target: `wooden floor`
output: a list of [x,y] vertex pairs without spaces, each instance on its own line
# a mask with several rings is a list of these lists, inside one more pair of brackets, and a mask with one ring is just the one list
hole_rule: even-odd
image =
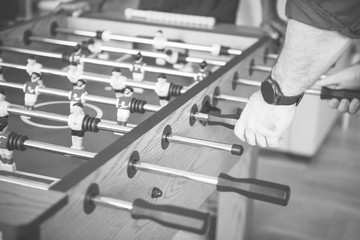
[[339,122],[333,129],[315,157],[307,160],[284,154],[261,151],[258,169],[258,178],[276,181],[291,186],[292,194],[288,207],[279,207],[257,202],[255,208],[251,240],[298,240],[302,239],[321,240],[360,240],[360,117],[351,117],[350,128],[347,132],[341,131]]

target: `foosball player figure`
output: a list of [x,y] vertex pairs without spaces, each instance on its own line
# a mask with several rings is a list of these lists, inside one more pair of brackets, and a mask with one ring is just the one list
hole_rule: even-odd
[[[154,42],[153,45],[156,51],[157,51],[160,53],[164,53],[166,45],[167,40],[162,31],[160,30],[158,31],[157,31],[154,38],[153,39]],[[156,62],[157,65],[162,65],[162,66],[166,64],[166,60],[163,58],[156,58],[155,62]]]
[[81,102],[77,102],[72,105],[72,111],[68,118],[68,126],[70,127],[71,131],[72,140],[72,144],[71,149],[83,150],[83,138],[85,134],[85,133],[82,128],[83,120],[85,116],[84,110],[83,109],[83,105]]
[[181,58],[184,58],[185,53],[180,53],[182,52],[174,51],[169,49],[165,51],[166,57],[166,61],[173,66],[174,69],[181,69],[188,72],[192,71],[191,66],[187,64],[183,61],[181,61]]
[[16,166],[14,162],[13,161],[13,151],[7,149],[7,140],[10,133],[8,130],[8,115],[7,109],[10,105],[10,103],[5,100],[6,98],[6,91],[2,89],[0,89],[0,154],[1,158],[0,163],[0,170],[5,171],[15,172],[16,170]]
[[[43,68],[43,65],[39,63],[37,63],[36,58],[34,55],[30,55],[28,59],[27,58],[26,72],[31,76],[33,72],[41,73],[41,69]],[[41,78],[38,83],[39,83],[39,85],[43,86],[43,81]]]
[[73,62],[72,61],[67,72],[67,76],[69,80],[73,85],[74,86],[76,85],[78,80],[82,77],[83,72],[81,68],[78,64],[79,63]]
[[171,83],[167,82],[167,78],[165,74],[161,73],[157,78],[157,82],[155,84],[155,92],[159,97],[160,101],[160,106],[164,107],[165,106],[169,103],[170,99],[170,84]]
[[83,103],[85,102],[84,97],[87,93],[85,89],[86,85],[86,81],[82,79],[79,79],[73,89],[69,92],[70,108],[70,113],[72,113],[72,106],[76,103]]
[[116,98],[123,97],[124,95],[124,91],[126,86],[125,83],[127,79],[126,77],[122,75],[120,68],[114,68],[112,71],[112,75],[110,78],[110,84],[113,89],[114,89]]
[[135,61],[133,63],[132,72],[132,76],[135,81],[140,81],[140,82],[144,80],[145,70],[144,71],[144,66],[146,65],[143,61],[143,57],[140,52],[135,56]]
[[195,78],[193,79],[197,82],[198,82],[202,81],[206,76],[207,78],[208,73],[207,68],[208,65],[207,65],[206,61],[202,61],[199,65],[199,71],[197,73]]
[[101,42],[97,40],[93,39],[89,39],[87,42],[87,48],[91,53],[96,54],[100,54],[102,50],[101,51],[102,46]]
[[0,68],[0,81],[5,81],[5,78],[4,77],[2,68]]
[[27,60],[26,71],[28,73],[31,77],[31,75],[33,71],[33,66],[37,63],[36,59],[34,55],[30,55]]
[[38,95],[38,88],[40,87],[39,82],[41,79],[41,74],[37,72],[33,72],[31,75],[31,81],[26,82],[24,85],[24,86],[23,90],[25,94],[24,103],[26,109],[33,110],[35,105],[37,101]]
[[117,99],[116,108],[117,106],[117,121],[118,125],[125,126],[126,126],[128,119],[130,116],[130,105],[132,98],[134,90],[130,87],[126,87],[124,90],[124,96],[121,97]]

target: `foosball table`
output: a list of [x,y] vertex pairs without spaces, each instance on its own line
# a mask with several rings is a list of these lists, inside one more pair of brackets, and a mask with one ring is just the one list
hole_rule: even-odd
[[220,26],[210,30],[175,27],[126,21],[115,21],[82,17],[74,18],[59,14],[40,18],[5,29],[0,33],[1,47],[0,109],[2,148],[0,174],[0,239],[182,239],[179,235],[184,231],[203,235],[214,226],[205,205],[216,189],[217,212],[216,239],[243,239],[250,222],[252,200],[265,201],[269,207],[287,206],[291,190],[288,186],[255,178],[257,155],[257,149],[239,141],[233,133],[234,124],[241,114],[241,109],[247,101],[248,88],[238,87],[247,80],[264,78],[264,68],[271,66],[276,58],[277,44],[257,29],[231,26]]

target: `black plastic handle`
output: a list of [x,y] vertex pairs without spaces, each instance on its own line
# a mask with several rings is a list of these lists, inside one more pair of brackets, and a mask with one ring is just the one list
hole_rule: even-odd
[[322,99],[329,99],[336,98],[340,100],[346,98],[344,99],[348,99],[351,101],[352,99],[356,98],[360,100],[360,90],[347,90],[343,89],[339,90],[331,89],[326,87],[322,87],[320,97]]
[[242,195],[252,199],[258,200],[275,204],[285,206],[287,205],[290,197],[290,187],[285,185],[275,183],[256,179],[244,179],[234,178],[226,174],[221,173],[218,178],[217,190],[221,192],[235,192]]
[[241,113],[241,111],[239,111],[235,114],[222,114],[218,112],[212,112],[212,111],[208,113],[208,119],[207,121],[208,125],[219,125],[233,130],[235,126],[236,122],[239,118]]
[[205,234],[209,226],[210,220],[210,214],[185,208],[175,206],[167,205],[155,205],[147,202],[141,199],[136,199],[133,203],[133,209],[131,210],[131,214],[132,218],[137,219],[149,219],[167,227],[183,230],[191,232],[198,234]]

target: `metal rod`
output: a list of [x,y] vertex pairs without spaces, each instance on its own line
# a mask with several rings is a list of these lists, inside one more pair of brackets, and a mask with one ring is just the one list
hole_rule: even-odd
[[49,184],[31,180],[29,179],[23,179],[18,177],[12,176],[4,176],[0,175],[0,181],[11,183],[27,187],[29,187],[43,190],[47,190],[51,187],[50,186]]
[[[135,49],[129,49],[117,47],[102,45],[100,48],[102,51],[116,53],[135,55],[141,52],[141,55],[145,57],[154,58],[159,58],[166,59],[168,56],[164,53],[154,52]],[[53,44],[64,46],[69,46],[73,47],[77,45],[79,43],[72,41],[62,40],[37,36],[31,36],[30,35],[29,40],[39,42],[41,42]],[[192,57],[186,57],[186,61],[190,63],[200,63],[204,61],[206,61],[208,64],[220,66],[223,66],[227,63],[224,61],[214,60],[208,59],[204,59]]]
[[[58,122],[67,123],[68,123],[68,116],[52,113],[33,110],[22,109],[20,108],[16,108],[12,106],[8,106],[6,111],[13,114],[22,115],[49,120]],[[97,126],[100,130],[109,131],[113,132],[126,133],[132,130],[132,128],[118,125],[114,124],[110,124],[107,122],[102,122],[100,121]]]
[[218,100],[230,101],[235,102],[246,103],[248,102],[248,98],[240,97],[233,96],[229,95],[225,95],[221,94],[213,97],[216,98]]
[[208,121],[208,117],[209,115],[204,113],[198,112],[197,112],[192,115],[196,120],[203,121],[207,122]]
[[[79,61],[83,63],[90,63],[92,64],[105,66],[114,67],[126,68],[130,70],[133,68],[133,65],[129,63],[117,62],[106,60],[97,59],[85,57],[81,57],[80,56]],[[10,51],[15,52],[33,55],[53,58],[60,59],[62,59],[62,54],[58,53],[54,53],[34,50],[25,49],[12,47],[2,46],[0,46],[0,50]],[[197,74],[195,73],[184,72],[176,70],[164,68],[149,66],[145,66],[143,67],[144,71],[145,71],[157,73],[161,73],[178,76],[184,77],[195,78]]]
[[92,197],[91,200],[94,204],[101,206],[108,207],[116,209],[121,209],[131,211],[133,208],[133,204],[130,202],[125,201],[109,197],[107,197],[98,195]]
[[[169,47],[178,48],[192,50],[210,52],[212,52],[213,48],[212,46],[206,46],[194,44],[185,43],[169,41],[166,41],[164,46]],[[137,37],[132,37],[112,34],[111,33],[110,38],[111,40],[122,41],[126,42],[139,43],[145,44],[154,45],[155,41],[152,39]],[[75,30],[64,28],[59,28],[59,27],[55,29],[56,32],[61,33],[71,34],[89,37],[96,37],[96,32],[86,31]],[[239,55],[243,52],[240,50],[234,49],[230,49],[229,48],[228,53],[232,55]]]
[[215,187],[218,183],[218,178],[201,174],[186,171],[169,168],[164,167],[147,163],[145,162],[137,161],[133,166],[138,170],[139,170],[158,173],[158,174],[174,176],[192,180],[208,184],[215,185]]
[[14,173],[19,174],[25,176],[27,176],[37,178],[46,180],[56,182],[56,181],[60,181],[61,179],[48,176],[37,174],[27,172],[16,170],[16,172]]
[[7,112],[12,114],[21,115],[49,120],[58,122],[67,123],[68,121],[68,116],[53,113],[38,111],[34,110],[30,110],[18,108],[12,107],[14,106],[10,106],[8,107],[7,108]]
[[[82,98],[86,101],[99,103],[111,105],[116,105],[116,99],[93,95],[87,94],[85,94]],[[39,94],[43,94],[48,95],[62,97],[68,98],[69,96],[70,91],[66,91],[58,89],[42,87],[41,86],[38,90]],[[8,82],[0,82],[0,86],[10,87],[12,88],[23,89],[23,84],[14,83]],[[147,111],[152,112],[156,112],[161,109],[161,106],[149,104],[145,104],[144,106],[144,110]]]
[[267,66],[255,65],[250,67],[252,68],[251,69],[253,70],[265,72],[270,72],[272,71],[272,67]]
[[69,41],[57,39],[48,38],[36,36],[31,36],[30,35],[29,40],[32,41],[47,43],[59,45],[64,46],[76,47],[77,43],[73,41]]
[[241,50],[233,49],[229,49],[228,52],[230,55],[241,55],[243,51]]
[[131,131],[132,129],[131,127],[123,126],[114,124],[110,124],[105,122],[99,122],[98,124],[98,128],[105,131],[108,131],[122,133],[127,133]]
[[[247,79],[238,79],[236,82],[239,84],[243,84],[243,85],[259,87],[261,86],[261,82],[259,81]],[[319,96],[321,94],[321,90],[317,89],[308,89],[304,91],[307,94],[311,95],[315,95]],[[320,78],[324,78],[324,76],[326,77],[326,75],[322,75],[321,76]]]
[[72,34],[77,35],[89,37],[96,37],[96,32],[89,31],[75,30],[64,28],[58,27],[54,30],[58,33]]
[[36,149],[38,150],[64,154],[83,158],[91,159],[95,157],[97,153],[80,150],[73,149],[71,148],[53,144],[47,143],[31,140],[25,140],[24,145],[28,148]]
[[276,60],[279,56],[279,54],[270,53],[266,55],[266,58]]
[[26,54],[39,56],[53,58],[57,59],[61,59],[62,58],[62,54],[60,53],[54,53],[41,51],[35,50],[26,49],[14,47],[4,46],[0,46],[0,50],[15,52],[20,53]]
[[[127,79],[125,83],[126,86],[140,88],[154,91],[155,87],[155,83],[148,81],[144,81],[140,82],[129,79]],[[81,78],[86,80],[100,82],[105,83],[109,83],[110,81],[109,76],[103,75],[92,75],[89,73],[86,73],[82,74]],[[67,76],[67,73],[63,71],[55,69],[49,68],[42,68],[39,70],[43,73],[45,73],[62,76]],[[26,70],[26,66],[17,64],[11,63],[0,62],[0,66],[4,67],[8,67],[17,69]]]
[[178,143],[194,146],[205,147],[207,147],[224,151],[231,152],[232,150],[232,146],[233,145],[216,142],[209,141],[193,138],[186,137],[174,135],[170,134],[172,135],[167,136],[167,139],[169,142]]

